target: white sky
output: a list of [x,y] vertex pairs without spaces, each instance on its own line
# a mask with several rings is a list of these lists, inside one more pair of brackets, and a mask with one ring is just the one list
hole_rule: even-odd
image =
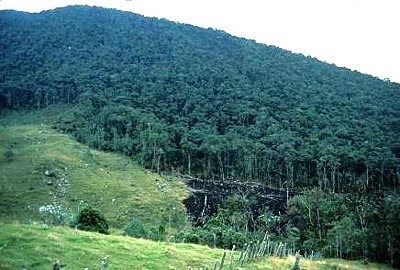
[[233,35],[253,39],[258,42],[277,46],[294,52],[312,56],[324,61],[382,78],[388,78],[392,81],[400,83],[400,18],[400,0],[394,0],[128,0],[68,0],[0,0],[0,9],[13,9],[34,12],[70,5],[83,4],[115,8],[153,17],[165,18],[174,21],[205,27],[210,27],[223,30]]

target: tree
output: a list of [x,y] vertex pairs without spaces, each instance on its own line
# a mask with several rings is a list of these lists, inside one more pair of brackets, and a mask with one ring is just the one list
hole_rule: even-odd
[[393,266],[398,267],[400,266],[400,233],[398,227],[400,223],[400,214],[398,210],[400,207],[400,194],[393,193],[385,197],[384,201],[384,213],[383,220],[385,231],[385,236],[387,245],[387,249],[390,261]]

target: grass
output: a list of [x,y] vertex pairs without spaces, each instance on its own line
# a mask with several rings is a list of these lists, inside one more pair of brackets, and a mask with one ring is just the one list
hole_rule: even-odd
[[[30,269],[50,269],[53,262],[57,259],[63,264],[68,265],[63,269],[99,269],[101,257],[109,256],[109,270],[136,269],[186,269],[190,266],[196,269],[206,265],[211,270],[215,260],[220,260],[223,250],[190,244],[159,242],[155,242],[118,235],[105,235],[75,230],[68,227],[48,227],[41,225],[0,224],[0,269],[8,270],[25,268]],[[301,269],[315,270],[342,269],[364,270],[371,269],[392,269],[386,266],[374,264],[364,265],[360,262],[352,262],[341,260],[323,260],[319,261],[301,260]],[[240,267],[236,264],[233,269],[290,269],[294,259],[290,257],[285,259],[272,258],[260,259],[253,263],[244,265]],[[240,252],[234,252],[234,261],[238,260]],[[223,269],[229,269],[227,262]],[[228,259],[231,252],[227,252]]]
[[188,265],[199,266],[204,262],[209,263],[219,256],[218,252],[209,248],[187,244],[175,244],[158,242],[115,235],[106,236],[101,234],[78,231],[65,227],[55,227],[51,228],[35,225],[22,225],[4,224],[0,226],[2,233],[0,237],[0,244],[2,248],[0,252],[0,269],[21,269],[22,265],[29,269],[49,269],[56,258],[62,263],[66,264],[68,269],[82,269],[86,267],[90,269],[99,269],[100,261],[103,256],[109,256],[109,269],[187,269]]
[[[59,133],[51,128],[51,124],[56,120],[61,110],[58,106],[42,111],[29,113],[14,113],[3,116],[0,123],[0,221],[11,223],[16,221],[24,223],[38,221],[44,217],[38,212],[40,206],[52,203],[56,195],[58,204],[76,215],[83,202],[93,205],[102,211],[113,228],[123,228],[133,217],[139,220],[146,226],[157,226],[161,223],[175,227],[185,226],[185,210],[182,200],[189,194],[183,183],[176,179],[145,171],[129,157],[113,153],[107,153],[95,150],[77,142],[68,135]],[[50,177],[45,175],[46,170],[52,173]]]
[[[315,261],[302,259],[304,260],[300,260],[300,265],[302,270],[346,270],[344,269],[353,270],[389,270],[394,268],[385,265],[372,263],[366,265],[359,261],[349,261],[338,259],[331,259],[317,260]],[[291,257],[281,259],[272,257],[261,260],[251,264],[246,265],[245,269],[264,270],[287,269],[291,269],[294,262],[294,257],[290,256]]]

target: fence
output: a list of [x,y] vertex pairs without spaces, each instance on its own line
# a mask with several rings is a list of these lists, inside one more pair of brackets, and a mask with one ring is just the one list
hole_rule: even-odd
[[[227,251],[224,251],[220,260],[215,260],[212,268],[208,268],[207,266],[200,267],[199,270],[205,270],[209,269],[218,270],[227,269],[232,270],[236,267],[243,267],[246,263],[250,263],[259,259],[267,257],[272,257],[285,258],[292,255],[296,255],[296,259],[292,268],[293,269],[300,269],[299,265],[300,259],[300,255],[298,251],[296,252],[292,249],[287,247],[289,246],[285,243],[271,241],[266,235],[262,241],[252,242],[246,244],[241,251],[235,251],[236,247],[234,244],[231,250],[229,256],[229,260],[227,260]],[[320,253],[316,253],[312,252],[309,256],[305,255],[306,258],[311,259],[321,259],[322,257]],[[189,266],[188,269],[193,270],[195,269]]]
[[[250,263],[261,258],[272,257],[284,258],[292,255],[296,255],[296,261],[291,269],[296,270],[300,269],[299,262],[301,257],[297,251],[296,253],[285,243],[271,241],[267,235],[262,241],[250,242],[244,245],[243,249],[237,252],[234,244],[229,253],[229,258],[227,258],[227,251],[224,251],[220,260],[215,260],[213,266],[209,268],[205,266],[200,267],[199,270],[207,270],[209,269],[218,270],[227,269],[232,270],[237,267],[243,267],[246,263]],[[102,257],[100,264],[100,270],[108,270],[108,257]],[[321,254],[312,252],[309,256],[305,255],[306,258],[311,259],[320,259],[322,258]],[[53,270],[60,270],[67,265],[62,265],[57,259],[53,265]],[[190,265],[187,270],[195,270]],[[89,270],[86,267],[85,270]]]

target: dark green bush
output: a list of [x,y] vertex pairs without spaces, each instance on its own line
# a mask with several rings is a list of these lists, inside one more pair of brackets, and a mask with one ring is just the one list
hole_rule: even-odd
[[87,206],[84,208],[79,212],[73,225],[74,226],[81,230],[98,232],[104,234],[109,234],[109,226],[104,216],[101,212],[100,210],[91,207],[91,206]]
[[12,161],[14,160],[14,156],[15,156],[14,152],[10,150],[8,150],[4,152],[3,155],[5,160],[8,161]]

